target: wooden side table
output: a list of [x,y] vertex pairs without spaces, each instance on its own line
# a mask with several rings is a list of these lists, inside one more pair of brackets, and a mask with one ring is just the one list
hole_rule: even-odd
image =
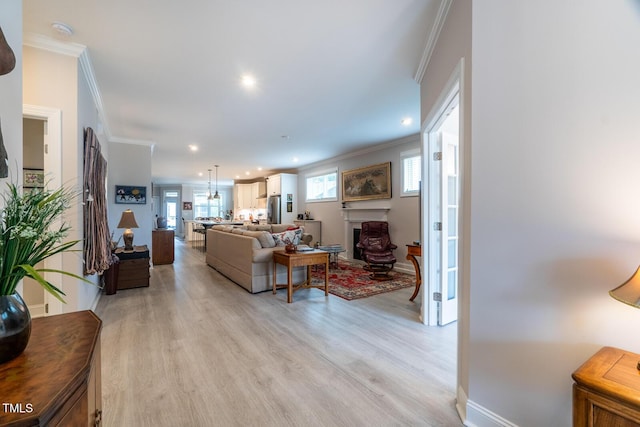
[[573,427],[596,426],[636,427],[640,426],[640,373],[637,369],[637,365],[640,360],[640,355],[611,347],[603,347],[577,370],[572,375],[575,382],[573,386]]
[[102,411],[100,341],[101,321],[92,311],[81,311],[70,313],[32,319],[32,336],[23,354],[8,362],[0,364],[0,426],[88,426],[101,425]]
[[407,246],[407,254],[406,259],[411,261],[414,267],[416,276],[416,283],[414,292],[409,301],[413,301],[419,293],[422,281],[421,278],[421,273],[420,266],[417,260],[416,261],[416,256],[422,256],[421,245],[409,244],[405,246]]
[[119,290],[140,287],[148,287],[150,275],[149,270],[149,251],[146,245],[141,246],[135,246],[133,251],[126,251],[122,248],[116,249],[115,254],[120,260],[119,264],[118,283],[117,289]]
[[[311,288],[324,289],[326,297],[329,294],[328,287],[329,253],[324,251],[316,250],[311,251],[288,253],[284,251],[273,251],[273,294],[276,294],[277,289],[287,288],[287,302],[291,304],[292,300],[293,292],[305,288]],[[324,285],[312,285],[311,272],[311,265],[325,264],[325,281]],[[306,281],[295,286],[292,282],[292,271],[294,267],[307,266],[307,272]],[[277,277],[276,272],[278,263],[287,267],[287,284],[277,284]]]
[[174,263],[174,230],[170,229],[156,229],[152,231],[152,260],[154,265],[169,264]]

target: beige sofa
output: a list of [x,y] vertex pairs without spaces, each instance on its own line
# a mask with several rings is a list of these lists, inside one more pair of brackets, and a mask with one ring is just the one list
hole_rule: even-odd
[[[228,226],[216,225],[207,231],[207,241],[206,260],[207,264],[251,293],[255,293],[271,290],[273,286],[272,279],[273,272],[272,251],[277,250],[284,250],[284,240],[289,238],[300,239],[300,244],[307,244],[311,242],[312,236],[304,233],[304,229],[291,224],[273,224],[269,225]],[[277,264],[277,283],[286,283],[287,279],[286,267]],[[305,269],[295,269],[293,273],[294,283],[305,279]]]

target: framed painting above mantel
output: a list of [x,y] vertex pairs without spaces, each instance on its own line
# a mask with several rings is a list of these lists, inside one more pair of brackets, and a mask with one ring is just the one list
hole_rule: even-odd
[[387,162],[370,166],[344,171],[342,173],[342,201],[345,202],[391,198],[391,162]]

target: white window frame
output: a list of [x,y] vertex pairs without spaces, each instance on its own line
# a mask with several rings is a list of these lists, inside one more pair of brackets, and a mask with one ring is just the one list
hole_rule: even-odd
[[[324,170],[311,173],[305,175],[305,199],[306,203],[328,202],[337,201],[338,199],[338,189],[339,185],[338,168],[331,168],[333,169]],[[310,179],[319,177],[332,175],[333,174],[335,175],[336,189],[336,195],[333,197],[327,197],[316,199],[310,199],[308,192],[308,183]]]
[[[420,195],[420,181],[418,181],[418,185],[416,189],[407,190],[408,185],[405,181],[405,161],[412,158],[418,158],[415,162],[418,167],[422,168],[422,154],[420,148],[410,150],[406,151],[400,153],[401,175],[401,197],[414,197]],[[419,178],[421,175],[421,170],[418,174]]]

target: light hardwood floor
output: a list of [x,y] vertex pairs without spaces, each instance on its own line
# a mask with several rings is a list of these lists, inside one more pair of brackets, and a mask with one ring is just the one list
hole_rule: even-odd
[[316,289],[301,290],[295,293],[293,304],[286,304],[286,290],[252,295],[205,264],[203,252],[177,240],[175,264],[156,266],[152,269],[150,287],[118,291],[116,295],[102,295],[96,310],[103,321],[102,342],[102,381],[104,426],[176,426],[462,426],[454,407],[456,352],[456,326],[428,327],[418,322],[419,306],[410,301],[411,288],[353,301],[346,301]]

